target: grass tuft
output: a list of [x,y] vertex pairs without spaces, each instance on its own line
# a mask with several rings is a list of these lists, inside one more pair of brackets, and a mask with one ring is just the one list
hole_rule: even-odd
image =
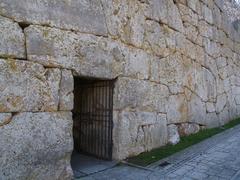
[[198,143],[217,134],[222,132],[239,124],[240,124],[240,118],[233,120],[221,127],[214,128],[210,129],[206,129],[202,130],[198,133],[183,137],[181,137],[181,141],[178,144],[174,145],[167,145],[163,147],[152,150],[151,151],[142,153],[137,156],[127,159],[128,162],[142,166],[146,166],[150,164],[160,160],[167,157],[188,147]]

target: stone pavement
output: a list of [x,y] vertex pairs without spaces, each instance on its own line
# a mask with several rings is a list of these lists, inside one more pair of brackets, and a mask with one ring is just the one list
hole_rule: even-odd
[[102,160],[89,156],[84,155],[79,153],[75,151],[73,151],[71,161],[71,166],[73,170],[74,176],[74,177],[78,178],[92,174],[114,167],[117,163],[117,161],[106,161]]
[[[146,168],[135,167],[125,164],[119,165],[101,172],[93,174],[81,179],[90,180],[98,180],[102,179],[107,180],[140,180],[177,179],[182,179],[186,180],[197,179],[210,179],[215,180],[229,179],[240,180],[240,125],[235,127],[213,137],[206,140],[183,151],[175,154],[171,156],[156,163],[152,164]],[[170,164],[165,166],[166,162]]]

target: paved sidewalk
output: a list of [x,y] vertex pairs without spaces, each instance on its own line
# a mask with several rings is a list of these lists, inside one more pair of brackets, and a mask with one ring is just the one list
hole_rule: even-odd
[[[147,179],[151,180],[168,179],[182,179],[186,180],[197,179],[220,179],[229,179],[240,180],[240,125],[235,127],[213,137],[206,140],[183,151],[151,165],[146,169],[134,167],[127,165],[122,165],[114,167],[98,173],[93,174],[81,179],[90,180],[100,179],[113,180],[143,180]],[[163,166],[164,162],[168,162],[170,165]]]

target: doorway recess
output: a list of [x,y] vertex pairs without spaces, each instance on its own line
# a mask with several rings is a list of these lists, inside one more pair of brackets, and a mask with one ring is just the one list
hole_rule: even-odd
[[74,78],[74,99],[73,122],[73,127],[74,149],[78,153],[90,155],[100,159],[107,160],[112,160],[112,150],[113,142],[112,144],[113,114],[113,95],[114,81],[112,80],[86,79],[84,78]]

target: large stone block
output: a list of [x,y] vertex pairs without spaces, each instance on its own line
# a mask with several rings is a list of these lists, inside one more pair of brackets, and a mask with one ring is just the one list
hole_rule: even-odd
[[184,94],[180,94],[178,95],[173,95],[168,98],[167,105],[167,118],[168,124],[178,123],[187,122],[188,118],[188,106],[186,96],[185,98]]
[[216,112],[216,108],[214,103],[207,102],[206,105],[207,114],[208,113],[212,113]]
[[167,24],[172,28],[183,33],[184,29],[180,15],[179,11],[177,7],[172,0],[164,1],[166,0],[150,0],[149,3],[150,4],[148,9],[146,13],[146,16],[151,19]]
[[59,110],[72,110],[74,105],[73,106],[74,101],[74,97],[73,93],[74,87],[74,79],[71,71],[69,70],[63,69],[61,75],[60,87],[59,98]]
[[231,28],[233,28],[231,21],[229,20],[229,16],[228,15],[224,13],[223,15],[222,13],[222,28],[225,32],[226,34],[230,35],[231,31]]
[[143,39],[144,33],[145,20],[143,4],[137,0],[131,0],[133,1],[125,0],[118,1],[112,0],[101,0],[102,2],[105,15],[106,19],[107,27],[110,35],[114,37],[114,38],[118,37],[119,38],[124,42],[138,47],[141,47]]
[[127,157],[136,155],[142,152],[147,151],[165,145],[167,142],[167,128],[166,115],[162,114],[159,114],[155,112],[132,112],[122,111],[117,113],[117,121],[115,122],[114,135],[114,140],[113,157],[116,159],[123,159]]
[[235,101],[236,105],[240,105],[240,95],[238,95],[235,97]]
[[46,69],[41,65],[32,62],[17,60],[5,59],[7,60],[0,59],[0,112],[5,112],[34,111],[32,112],[41,111],[56,111],[58,107],[59,99],[59,95],[58,93],[59,89],[59,85],[61,77],[61,71],[58,69]]
[[[197,14],[190,8],[192,7],[187,7],[187,6],[180,3],[176,4],[178,5],[179,13],[180,11],[181,18],[183,22],[186,22],[195,26],[199,25],[198,24],[198,19],[199,19]],[[194,3],[194,4],[199,7],[195,7],[197,8],[197,11],[200,11],[201,8],[200,7],[201,6]],[[193,6],[193,2],[187,1],[188,5],[190,2]],[[197,3],[199,3],[198,1]]]
[[23,32],[19,25],[11,20],[7,18],[0,16],[0,34],[1,38],[0,45],[0,57],[9,58],[26,58],[25,49],[25,41]]
[[186,53],[186,38],[183,33],[174,30],[168,26],[164,24],[159,23],[153,20],[146,20],[144,27],[144,30],[143,49],[159,57],[166,57],[173,54],[177,51],[184,53]]
[[175,145],[178,143],[179,143],[180,139],[180,136],[178,132],[178,128],[175,124],[171,124],[167,126],[168,138],[168,144]]
[[229,110],[229,107],[225,107],[218,115],[219,119],[219,127],[221,125],[222,126],[230,121],[230,114],[228,108]]
[[222,51],[221,50],[220,44],[210,40],[211,39],[205,38],[204,37],[203,43],[205,50],[207,54],[214,58],[216,58],[220,57]]
[[206,120],[205,124],[207,128],[213,128],[221,126],[220,125],[220,123],[218,115],[214,112],[215,113],[207,113],[206,116]]
[[211,24],[213,24],[213,12],[212,11],[208,6],[204,5],[202,7],[202,13],[204,20]]
[[227,94],[227,101],[226,106],[228,107],[229,115],[229,119],[231,120],[239,117],[239,108],[237,104],[236,103],[236,96],[233,95],[231,91],[229,91],[231,92]]
[[223,68],[227,66],[227,59],[224,57],[220,57],[216,59],[216,63],[218,68],[219,69]]
[[174,39],[172,31],[165,26],[162,26],[158,23],[154,21],[148,20],[145,23],[145,25],[144,30],[145,28],[144,35],[143,48],[149,51],[150,51],[156,55],[161,57],[165,57],[169,55],[170,54],[170,50],[167,46],[166,38],[173,39]]
[[125,65],[125,69],[124,74],[127,76],[139,79],[148,79],[149,77],[149,73],[150,63],[153,58],[152,56],[148,54],[141,50],[130,50],[129,55],[127,59],[127,61]]
[[175,53],[165,58],[160,59],[158,58],[153,58],[152,62],[151,71],[151,80],[165,84],[171,86],[175,85],[176,86],[182,86],[186,80],[187,82],[188,80],[188,75],[191,70],[190,68],[192,64],[190,59],[184,56],[179,53]]
[[194,26],[189,23],[185,22],[184,24],[186,37],[191,41],[194,42],[201,44],[201,42],[199,42],[198,37],[199,37],[198,34],[199,33],[197,27]]
[[189,114],[188,118],[188,122],[195,123],[202,125],[206,125],[207,124],[206,121],[207,117],[206,116],[207,112],[205,104],[198,96],[194,95],[193,94],[188,104],[188,110]]
[[208,23],[204,21],[200,21],[199,23],[199,27],[198,30],[199,28],[199,33],[203,36],[210,39],[213,39],[213,26],[209,25]]
[[179,125],[178,128],[178,129],[180,136],[188,136],[192,134],[198,133],[200,130],[200,126],[198,124],[192,123],[183,123]]
[[30,179],[71,179],[72,173],[70,162],[70,158],[73,147],[72,132],[72,120],[71,113],[45,113],[26,113],[12,114],[11,118],[8,124],[0,126],[0,144],[2,145],[0,149],[0,175],[1,179],[17,179],[21,180]]
[[123,72],[123,64],[127,56],[128,58],[128,51],[120,43],[114,42],[106,38],[103,38],[92,35],[88,35],[79,33],[74,33],[70,31],[65,31],[53,28],[49,28],[38,26],[30,26],[25,30],[28,55],[28,60],[35,61],[48,67],[61,67],[70,69],[74,70],[75,74],[83,76],[103,78],[114,78]]
[[123,109],[136,109],[139,111],[147,111],[154,112],[152,111],[161,112],[166,112],[166,108],[167,98],[169,95],[169,91],[167,87],[167,86],[162,85],[154,83],[147,81],[128,78],[118,78],[118,80],[115,85],[114,100],[114,109],[120,110]]
[[71,29],[83,32],[92,33],[98,35],[106,35],[107,31],[105,19],[102,7],[100,1],[96,0],[86,0],[82,1],[76,0],[53,0],[49,1],[41,0],[27,0],[23,2],[16,0],[2,0],[0,4],[0,15],[2,15],[14,19],[15,21],[27,23],[32,24],[38,24],[45,25],[67,29],[71,30]]
[[216,101],[217,91],[217,85],[216,80],[212,72],[204,66],[202,68],[202,66],[198,64],[194,64],[196,65],[192,67],[192,73],[190,74],[189,75],[187,83],[187,87],[193,91],[196,95],[200,97],[202,101],[207,102],[207,101],[211,102],[215,102]]
[[216,112],[218,113],[222,112],[225,107],[227,103],[227,98],[226,94],[222,94],[217,97],[216,106]]
[[219,28],[221,28],[222,23],[221,12],[218,6],[216,5],[214,5],[213,8],[212,12],[213,16],[213,20],[214,24],[215,25]]
[[193,11],[198,13],[199,15],[200,9],[200,2],[197,0],[188,0],[187,3],[188,7],[192,9]]

